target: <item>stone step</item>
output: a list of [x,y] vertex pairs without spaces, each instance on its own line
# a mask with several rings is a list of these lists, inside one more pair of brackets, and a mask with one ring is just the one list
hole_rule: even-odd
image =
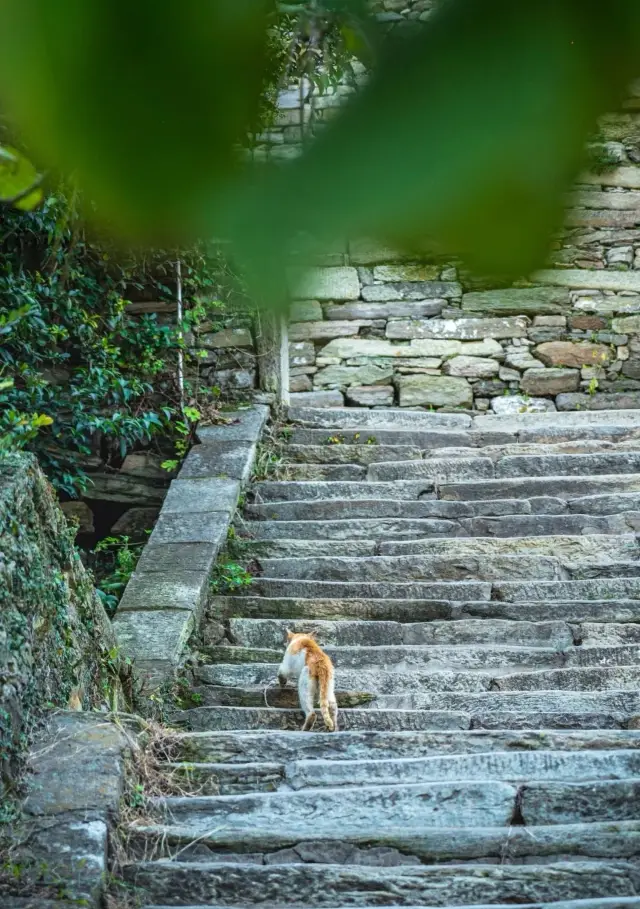
[[597,515],[609,515],[626,512],[640,511],[640,493],[630,492],[626,493],[595,495],[568,499],[566,504],[568,512]]
[[[638,690],[638,665],[573,667],[561,668],[563,661],[560,657],[550,669],[539,669],[534,659],[528,669],[475,666],[444,668],[440,663],[426,669],[415,665],[395,671],[387,668],[357,670],[344,668],[336,672],[336,689],[342,693],[366,692],[378,696],[374,707],[390,709],[393,696],[404,696],[406,706],[402,709],[475,709],[473,698],[464,702],[464,696],[489,693],[478,703],[491,707],[511,703],[526,704],[535,700],[534,695],[541,691],[546,695],[563,691],[552,699],[555,708],[568,697],[564,692],[576,692],[580,697],[575,701],[593,706],[596,702],[592,696],[595,691],[610,708],[621,691],[626,695],[618,703],[627,713],[635,711],[636,704],[626,693]],[[273,664],[244,664],[220,663],[200,665],[195,671],[196,678],[217,690],[228,688],[261,695],[258,706],[286,706],[277,702],[278,687]],[[295,686],[291,685],[282,692],[296,694]],[[522,698],[511,697],[512,692],[524,694]],[[406,695],[414,695],[413,701],[406,701]],[[285,705],[298,707],[295,697],[293,703]],[[509,697],[500,697],[501,693],[509,693]],[[455,698],[443,697],[455,693]],[[382,696],[388,697],[386,702],[381,701]]]
[[449,447],[478,447],[484,444],[503,444],[517,442],[517,433],[504,433],[498,430],[485,433],[474,433],[462,430],[450,430],[439,428],[431,430],[408,426],[385,428],[378,426],[371,432],[366,429],[312,429],[295,425],[286,429],[290,444],[286,450],[306,446],[325,449],[366,447],[370,449],[396,447],[404,449],[411,448],[421,451]]
[[492,599],[515,601],[552,600],[566,600],[577,599],[581,600],[632,599],[640,599],[640,578],[617,578],[560,581],[520,582],[499,581],[493,585]]
[[[443,429],[466,430],[472,426],[472,417],[463,414],[443,413],[433,413],[422,410],[394,409],[344,408],[313,408],[293,406],[289,408],[288,416],[291,423],[309,427],[337,429],[357,429],[382,428],[386,429],[409,428],[415,430]],[[623,420],[611,420],[613,424],[623,424]]]
[[257,559],[319,556],[326,557],[335,556],[364,557],[377,555],[392,556],[415,554],[434,556],[486,556],[521,553],[525,554],[555,556],[574,564],[587,561],[623,558],[632,561],[640,557],[640,548],[635,534],[607,535],[560,535],[543,537],[489,538],[461,538],[389,541],[383,540],[293,540],[260,541],[242,540],[241,549],[243,557]]
[[402,481],[431,478],[442,484],[469,481],[486,478],[505,478],[547,476],[555,478],[569,476],[581,479],[603,475],[609,477],[619,474],[636,476],[640,470],[640,451],[624,451],[581,454],[536,454],[506,455],[495,461],[488,457],[440,457],[423,460],[394,461],[371,464],[367,471],[367,479],[373,482]]
[[640,644],[640,624],[621,624],[615,623],[605,624],[585,622],[575,629],[576,637],[581,641],[583,646],[624,644]]
[[[433,499],[433,481],[428,480],[405,481],[384,483],[325,481],[263,481],[252,484],[250,496],[256,502],[273,502],[327,500],[345,500],[379,498],[407,500],[416,500],[425,495],[430,495]],[[640,490],[640,477],[638,486]]]
[[[523,904],[523,909],[634,909],[640,905],[640,898],[606,898],[591,900],[580,900],[556,902],[551,903]],[[512,905],[499,907],[494,904],[490,907],[486,903],[484,906],[460,907],[460,909],[512,909]],[[26,901],[10,902],[6,909],[21,909],[25,907],[31,908]],[[209,903],[207,907],[203,905],[186,907],[186,909],[212,909]],[[164,906],[147,906],[143,909],[170,909],[166,905]],[[53,902],[48,901],[41,903],[42,907],[53,906]],[[70,907],[74,904],[64,902],[61,908]],[[394,909],[394,907],[381,907],[376,905],[375,909]],[[337,909],[346,909],[346,907],[337,907]],[[417,907],[408,907],[408,909],[417,909]],[[59,906],[58,901],[54,905]],[[300,859],[301,864],[304,859]]]
[[[172,719],[173,723],[195,731],[224,730],[276,730],[299,731],[302,725],[302,714],[297,710],[246,707],[199,707],[176,712]],[[424,710],[385,710],[355,708],[342,713],[339,718],[341,730],[350,731],[396,731],[468,729],[470,720],[467,714]],[[318,731],[324,729],[320,717],[317,722]]]
[[[470,481],[463,483],[444,484],[439,487],[439,499],[466,501],[495,498],[499,499],[528,498],[544,496],[565,499],[588,496],[640,491],[640,474],[621,474],[590,476],[558,476],[550,475],[542,477],[507,477],[494,480]],[[400,481],[403,490],[409,491],[407,486],[411,481]],[[362,484],[364,494],[367,484]],[[412,499],[408,493],[405,498]]]
[[[502,620],[474,620],[404,623],[389,621],[314,621],[232,618],[229,623],[231,639],[235,644],[248,647],[284,647],[287,629],[299,633],[316,633],[323,646],[338,644],[342,646],[483,644],[487,643],[529,646],[542,646],[566,649],[574,645],[573,634],[568,624],[554,621],[537,623]],[[602,635],[602,640],[598,640],[600,625],[591,625],[586,632],[576,631],[585,644],[585,634],[593,637],[596,644],[635,643],[635,638],[628,639],[623,630],[628,627],[636,632],[640,642],[640,626],[615,625],[615,637]]]
[[461,528],[457,535],[513,537],[526,536],[539,536],[607,534],[620,535],[640,528],[640,512],[627,512],[619,515],[597,516],[581,514],[567,514],[507,516],[497,518],[485,517],[462,519],[458,522]]
[[[322,581],[315,580],[305,581],[260,577],[254,579],[250,586],[251,596],[333,599],[353,597],[359,598],[410,599],[427,599],[472,600],[491,599],[491,584],[478,581],[425,582],[405,583],[383,582],[361,583]],[[567,582],[546,582],[550,584],[570,583],[583,584],[597,584],[597,581]],[[634,579],[628,579],[629,583]]]
[[[248,520],[279,520],[294,521],[299,520],[374,519],[385,518],[408,519],[444,519],[441,526],[446,527],[446,522],[451,522],[451,528],[460,528],[459,519],[488,516],[531,514],[533,510],[529,501],[505,500],[473,503],[437,500],[433,498],[414,500],[404,500],[372,497],[364,499],[324,499],[248,504],[243,512]],[[567,510],[563,503],[553,499],[545,502],[552,510],[548,513],[563,512]],[[251,523],[244,526],[249,532],[254,529]],[[379,535],[374,533],[371,538],[376,539]]]
[[[156,843],[158,858],[173,854],[182,847],[181,859],[270,865],[289,864],[353,865],[381,867],[481,860],[486,863],[513,864],[568,855],[590,858],[632,858],[640,840],[640,825],[636,820],[618,823],[602,823],[545,826],[532,828],[511,827],[506,842],[503,828],[478,828],[443,830],[425,827],[417,835],[395,827],[373,830],[368,834],[352,837],[348,843],[340,839],[340,831],[309,840],[297,841],[279,831],[273,831],[266,836],[247,834],[242,843],[221,839],[225,834],[217,831],[200,839],[195,849],[191,850],[192,836],[190,829],[174,824],[153,824],[139,825],[128,830],[128,837],[139,842],[138,854],[144,859],[150,841]],[[581,907],[581,903],[563,904]]]
[[474,431],[510,431],[550,429],[572,429],[579,430],[583,433],[597,427],[626,427],[636,429],[640,428],[640,410],[623,410],[581,411],[560,412],[520,413],[507,415],[483,414],[473,418],[472,424]]
[[295,865],[255,866],[248,875],[232,863],[184,863],[168,860],[125,865],[124,876],[128,882],[146,893],[147,899],[177,905],[219,899],[228,907],[259,906],[263,909],[282,907],[282,895],[287,894],[287,905],[296,908],[348,906],[363,907],[370,903],[372,892],[379,904],[443,906],[489,903],[519,903],[635,896],[640,886],[640,871],[634,863],[623,861],[585,861],[516,865],[456,864],[398,868],[327,865]]
[[[192,699],[198,707],[233,706],[238,707],[268,707],[282,709],[299,709],[299,699],[297,691],[294,687],[281,688],[273,681],[273,673],[267,684],[258,687],[244,686],[232,686],[228,684],[214,685],[206,684],[191,688]],[[346,681],[341,681],[341,687],[335,691],[339,709],[350,709],[362,707],[376,700],[376,694],[361,690],[346,690]],[[206,665],[195,672],[196,678],[207,678]]]
[[[282,781],[296,790],[321,787],[387,785],[429,782],[456,782],[464,780],[497,780],[509,782],[524,782],[528,780],[573,782],[580,781],[620,780],[640,777],[640,750],[603,750],[582,753],[573,751],[539,751],[491,752],[468,755],[463,754],[406,759],[386,759],[363,761],[328,760],[294,762],[283,767]],[[211,773],[215,774],[216,765],[211,763]],[[233,769],[239,765],[225,765]]]
[[322,463],[284,463],[278,469],[279,478],[289,481],[313,482],[336,481],[366,481],[367,466],[355,463],[328,464]]
[[360,465],[367,466],[379,461],[397,461],[421,460],[423,455],[420,448],[408,445],[388,445],[373,443],[368,445],[363,437],[362,442],[350,445],[346,445],[341,443],[313,445],[302,445],[290,444],[283,450],[283,454],[286,459],[288,469],[295,465]]
[[254,597],[250,595],[241,597],[216,597],[211,601],[210,614],[216,619],[230,617],[281,618],[289,619],[386,620],[401,622],[473,619],[501,619],[532,622],[559,621],[605,623],[640,623],[640,601],[635,599],[595,600],[584,599],[512,602],[504,600],[467,601],[394,599],[315,599]]
[[475,580],[487,581],[504,578],[511,578],[515,580],[536,579],[547,581],[569,579],[570,575],[559,559],[546,555],[513,554],[499,555],[459,556],[455,557],[411,555],[405,556],[380,556],[359,558],[337,557],[263,559],[258,562],[262,578],[285,578],[293,580],[348,581],[354,582],[395,581],[452,581]]
[[505,730],[437,731],[342,731],[338,734],[317,732],[309,736],[301,736],[294,732],[265,731],[212,731],[183,733],[177,737],[177,744],[185,750],[182,759],[205,762],[244,763],[262,762],[289,763],[293,761],[401,759],[437,755],[475,754],[493,751],[584,751],[640,749],[640,730],[533,730],[518,732]]

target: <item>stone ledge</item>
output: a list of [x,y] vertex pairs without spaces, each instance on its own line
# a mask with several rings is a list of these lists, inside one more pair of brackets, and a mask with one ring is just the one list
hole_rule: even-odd
[[113,623],[122,655],[132,660],[136,682],[144,681],[147,687],[158,687],[176,672],[188,640],[199,618],[206,600],[210,578],[217,556],[225,543],[243,483],[248,480],[256,456],[256,447],[269,413],[267,405],[256,405],[227,415],[232,422],[200,428],[197,434],[201,444],[192,449],[183,465],[178,478],[172,482],[156,525],[136,571],[128,583]]

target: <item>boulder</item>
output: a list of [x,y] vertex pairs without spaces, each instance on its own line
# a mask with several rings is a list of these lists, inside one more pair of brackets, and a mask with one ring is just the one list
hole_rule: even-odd
[[497,376],[501,365],[496,360],[487,358],[464,356],[457,356],[445,363],[444,370],[445,373],[452,376],[459,376],[471,378],[487,378]]
[[466,379],[458,377],[417,375],[401,376],[398,381],[399,397],[400,406],[408,407],[413,406],[458,407],[471,407],[473,399],[472,388]]
[[548,411],[555,411],[556,408],[552,402],[543,398],[526,398],[519,395],[511,396],[507,395],[502,396],[491,399],[491,410],[496,414],[500,416],[505,416],[516,415],[522,413],[538,413]]
[[309,392],[313,390],[313,388],[311,380],[307,374],[302,374],[298,375],[290,375],[289,384],[289,391],[294,393]]
[[566,392],[574,392],[578,390],[580,379],[580,372],[575,369],[552,368],[546,369],[536,369],[528,369],[522,377],[520,384],[522,391],[528,395],[551,396]]

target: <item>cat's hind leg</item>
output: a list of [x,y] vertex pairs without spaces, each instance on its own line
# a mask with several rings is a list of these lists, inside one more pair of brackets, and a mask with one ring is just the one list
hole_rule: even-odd
[[315,680],[310,675],[306,665],[299,676],[298,688],[300,707],[305,715],[305,720],[301,731],[310,731],[313,727],[316,721],[316,715],[314,707],[316,692]]

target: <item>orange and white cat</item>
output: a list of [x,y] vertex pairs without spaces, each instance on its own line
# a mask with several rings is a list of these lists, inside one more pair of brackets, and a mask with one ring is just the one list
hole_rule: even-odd
[[322,715],[327,730],[332,732],[337,730],[337,704],[334,688],[334,668],[332,662],[316,641],[313,634],[303,634],[287,631],[288,645],[278,671],[278,681],[283,688],[289,679],[297,681],[300,706],[306,716],[301,730],[308,731],[312,729],[316,720],[315,703],[318,696]]

